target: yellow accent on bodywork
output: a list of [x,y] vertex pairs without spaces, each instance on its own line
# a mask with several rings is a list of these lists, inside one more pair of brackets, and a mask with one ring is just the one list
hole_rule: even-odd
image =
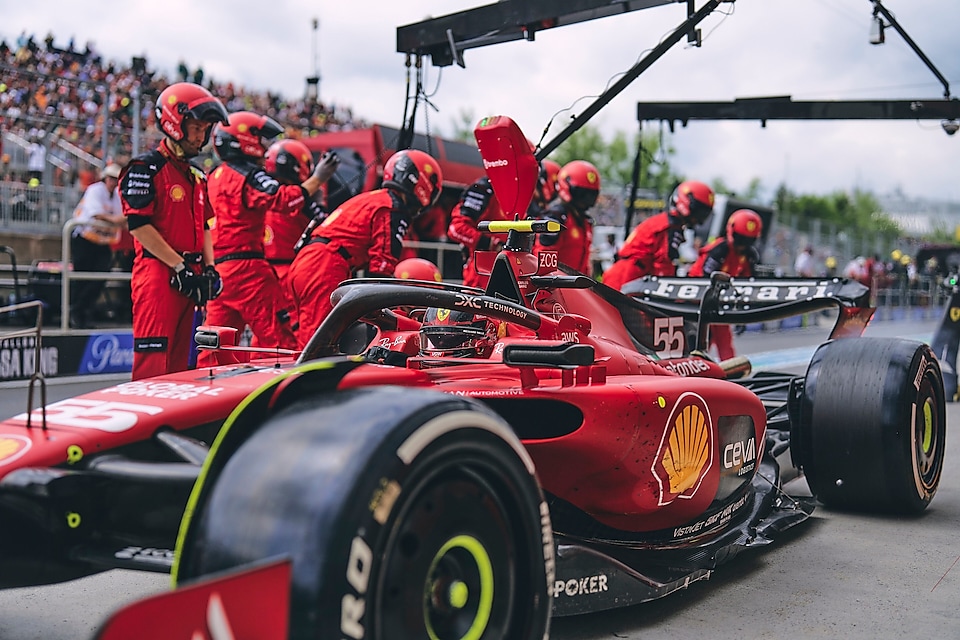
[[[534,222],[544,222],[540,220],[520,220],[518,221],[489,221],[487,229],[491,233],[502,233],[511,231],[528,232],[532,232]],[[553,220],[548,220],[546,225],[547,231],[555,233],[560,231],[561,227],[560,223]]]
[[84,456],[84,453],[82,449],[79,445],[70,445],[67,449],[67,460],[69,464],[75,464],[81,461]]

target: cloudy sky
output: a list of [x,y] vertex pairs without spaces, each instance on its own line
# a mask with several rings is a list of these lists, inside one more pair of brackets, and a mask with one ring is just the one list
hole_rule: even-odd
[[[485,0],[297,0],[206,2],[199,0],[167,0],[161,3],[88,1],[45,0],[42,12],[29,2],[0,0],[0,36],[12,41],[24,30],[42,39],[50,31],[61,46],[73,35],[80,47],[89,39],[104,56],[128,63],[132,55],[146,55],[149,67],[171,74],[182,58],[191,69],[201,65],[208,76],[290,96],[303,95],[306,77],[319,65],[321,99],[351,106],[359,117],[396,126],[402,118],[405,87],[404,57],[396,52],[396,27],[483,4]],[[636,130],[636,101],[729,100],[742,97],[791,95],[795,100],[941,99],[944,87],[896,33],[888,29],[886,45],[870,46],[867,35],[873,6],[870,0],[736,0],[700,24],[705,42],[699,49],[678,44],[600,113],[593,123],[607,133]],[[935,121],[845,122],[769,122],[764,130],[757,122],[695,122],[673,134],[676,168],[688,177],[709,180],[720,177],[734,189],[745,189],[754,176],[770,191],[782,182],[795,191],[815,194],[860,187],[882,194],[899,189],[909,195],[960,202],[960,134],[949,138]],[[560,131],[570,113],[576,113],[685,18],[685,2],[541,32],[533,43],[521,41],[465,51],[466,67],[429,68],[427,83],[437,110],[429,113],[430,130],[451,131],[462,113],[511,115],[534,140],[556,113],[552,133]],[[885,4],[947,79],[954,95],[960,93],[960,3],[956,0],[883,0]],[[310,22],[320,19],[316,37]],[[417,129],[425,129],[422,108]]]

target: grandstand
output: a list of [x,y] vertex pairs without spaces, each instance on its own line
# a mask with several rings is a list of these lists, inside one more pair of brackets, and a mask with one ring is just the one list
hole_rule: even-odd
[[[111,60],[88,44],[81,50],[72,40],[60,46],[52,33],[42,39],[23,33],[14,40],[0,40],[0,221],[1,232],[53,238],[58,248],[61,229],[81,194],[106,162],[124,163],[132,156],[155,146],[160,136],[154,125],[154,103],[159,92],[171,83],[182,80],[203,80],[201,69],[191,74],[184,63],[170,76],[151,68],[146,57],[134,57],[128,64]],[[351,108],[280,96],[208,78],[202,84],[221,99],[229,111],[252,110],[270,115],[284,125],[288,137],[303,137],[314,132],[354,128],[367,124],[355,118]],[[43,170],[31,172],[31,155]],[[6,238],[0,244],[17,244],[19,240]],[[28,254],[34,251],[33,247],[23,247]]]

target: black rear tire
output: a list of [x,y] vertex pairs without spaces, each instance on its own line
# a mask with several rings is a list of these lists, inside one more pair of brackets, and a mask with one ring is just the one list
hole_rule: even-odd
[[478,403],[426,390],[381,388],[343,391],[303,400],[271,417],[230,458],[190,520],[180,560],[179,578],[191,579],[260,559],[289,555],[293,560],[290,638],[331,638],[542,639],[548,635],[554,551],[548,511],[535,476],[532,462],[516,436],[501,419]]
[[820,346],[807,369],[799,425],[792,437],[792,447],[799,447],[793,459],[800,460],[810,488],[816,497],[827,506],[844,509],[910,514],[923,511],[934,497],[940,480],[945,451],[946,420],[943,382],[939,365],[928,345],[908,340],[876,338],[853,338],[832,341]]

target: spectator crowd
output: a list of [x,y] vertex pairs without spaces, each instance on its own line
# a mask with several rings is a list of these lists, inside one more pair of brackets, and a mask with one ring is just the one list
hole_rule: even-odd
[[[86,166],[77,160],[84,153],[99,159],[102,165],[112,161],[122,164],[133,155],[134,110],[139,103],[140,150],[150,148],[158,142],[159,134],[155,124],[154,103],[161,90],[172,82],[183,80],[200,83],[220,99],[229,111],[249,110],[268,115],[285,127],[286,137],[300,138],[314,132],[349,129],[364,126],[349,107],[320,103],[302,98],[291,99],[269,92],[251,90],[228,81],[218,82],[198,68],[191,72],[185,62],[181,62],[173,78],[150,68],[146,57],[134,57],[128,64],[108,59],[90,42],[79,48],[72,36],[65,45],[58,44],[52,32],[40,40],[24,31],[15,39],[0,38],[0,133],[7,131],[59,158],[51,178],[55,186],[85,186],[96,180],[98,167]],[[0,180],[26,182],[35,176],[11,170],[9,149],[0,150]],[[81,152],[64,152],[59,143],[64,140]],[[107,123],[107,149],[103,143],[105,114]],[[39,151],[33,149],[30,157],[39,157]]]

